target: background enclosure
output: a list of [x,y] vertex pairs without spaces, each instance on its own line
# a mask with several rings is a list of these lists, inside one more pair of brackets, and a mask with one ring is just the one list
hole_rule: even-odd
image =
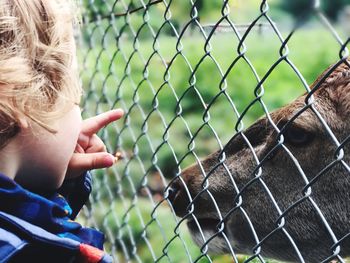
[[85,90],[83,105],[85,118],[112,108],[122,108],[126,112],[124,119],[108,127],[100,134],[110,152],[122,152],[123,159],[115,167],[94,173],[94,190],[90,200],[79,219],[83,224],[97,227],[107,234],[107,249],[117,262],[230,262],[234,259],[243,262],[248,259],[252,262],[274,262],[252,251],[253,257],[237,255],[214,256],[208,255],[206,245],[199,249],[188,236],[185,220],[176,217],[167,198],[167,186],[184,168],[223,146],[235,133],[244,129],[260,117],[282,106],[308,91],[308,87],[324,69],[348,56],[347,48],[350,31],[350,0],[324,1],[315,1],[197,0],[85,0],[80,2],[83,22],[79,36],[78,49],[82,83]]

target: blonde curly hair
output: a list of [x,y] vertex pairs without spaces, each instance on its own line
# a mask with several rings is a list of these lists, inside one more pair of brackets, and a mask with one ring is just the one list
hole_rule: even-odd
[[51,124],[53,120],[62,116],[75,104],[79,103],[82,91],[79,81],[78,72],[74,66],[75,56],[75,44],[73,36],[73,22],[76,21],[74,13],[74,2],[67,0],[0,0],[0,148],[4,146],[9,140],[19,132],[19,116],[25,116],[51,132],[56,132]]

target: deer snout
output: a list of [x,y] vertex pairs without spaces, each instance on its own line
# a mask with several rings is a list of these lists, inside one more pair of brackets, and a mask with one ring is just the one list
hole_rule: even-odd
[[168,199],[171,203],[174,210],[177,216],[182,217],[186,216],[188,213],[193,212],[193,198],[197,195],[198,191],[198,186],[201,182],[201,178],[199,169],[195,166],[191,166],[183,171],[181,175],[174,179],[170,184],[168,188]]

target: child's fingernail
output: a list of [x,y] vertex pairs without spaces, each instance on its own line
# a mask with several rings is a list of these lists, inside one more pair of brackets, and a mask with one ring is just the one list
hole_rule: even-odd
[[124,110],[119,108],[117,109],[112,110],[116,113],[123,115],[124,115]]
[[107,167],[109,167],[113,165],[115,161],[115,157],[112,155],[107,155],[104,159],[104,165]]

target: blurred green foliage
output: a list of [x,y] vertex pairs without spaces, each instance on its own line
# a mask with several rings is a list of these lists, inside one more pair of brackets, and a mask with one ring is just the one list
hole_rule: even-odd
[[[291,14],[298,19],[312,13],[310,12],[315,5],[315,0],[296,0],[292,1],[286,0],[282,0],[280,5],[282,9]],[[334,21],[339,17],[339,15],[346,5],[350,5],[350,0],[335,0],[331,1],[325,0],[320,0],[320,10],[330,19]]]
[[[86,101],[87,104],[93,103],[94,107],[87,107],[87,111],[103,111],[116,101],[115,107],[123,107],[127,114],[128,128],[124,132],[126,137],[130,136],[128,129],[135,131],[135,137],[143,137],[145,132],[141,126],[146,124],[147,134],[152,142],[154,150],[164,140],[163,136],[170,133],[167,143],[172,145],[179,158],[187,153],[192,135],[199,132],[196,139],[207,143],[195,145],[198,156],[203,157],[219,147],[212,131],[207,125],[200,131],[208,110],[210,116],[209,123],[223,143],[227,142],[235,132],[237,117],[228,98],[232,100],[238,113],[242,113],[255,97],[254,93],[258,82],[248,63],[241,57],[231,69],[233,61],[238,57],[235,48],[238,44],[238,40],[230,35],[214,35],[210,41],[212,50],[208,55],[203,48],[205,41],[199,34],[181,40],[182,49],[179,53],[176,49],[176,38],[164,36],[157,39],[157,54],[153,54],[153,40],[143,40],[135,46],[128,38],[119,42],[117,48],[112,45],[102,49],[96,45],[86,54],[82,78],[84,86],[91,91],[85,95],[97,98],[98,106],[95,101]],[[296,31],[290,42],[289,47],[290,51],[289,58],[296,66],[310,85],[322,71],[337,60],[340,47],[332,37],[321,30],[307,31]],[[290,65],[283,61],[274,68],[264,83],[262,99],[269,111],[281,107],[306,91],[302,83]],[[247,48],[246,55],[261,80],[278,59],[281,44],[274,34],[268,32],[262,35],[248,36],[245,42]],[[135,141],[130,138],[123,141],[123,147],[128,150],[138,145],[138,155],[146,159],[151,158],[148,142],[139,142],[135,146]],[[264,113],[260,104],[256,103],[246,114],[243,120],[245,128]],[[172,164],[176,166],[175,161],[162,156],[157,163],[162,169]],[[176,114],[181,109],[181,118]],[[187,131],[183,119],[189,127]],[[320,41],[327,44],[319,45]],[[219,93],[224,89],[226,93]],[[184,167],[190,163],[185,162]],[[177,144],[180,139],[182,144]]]

